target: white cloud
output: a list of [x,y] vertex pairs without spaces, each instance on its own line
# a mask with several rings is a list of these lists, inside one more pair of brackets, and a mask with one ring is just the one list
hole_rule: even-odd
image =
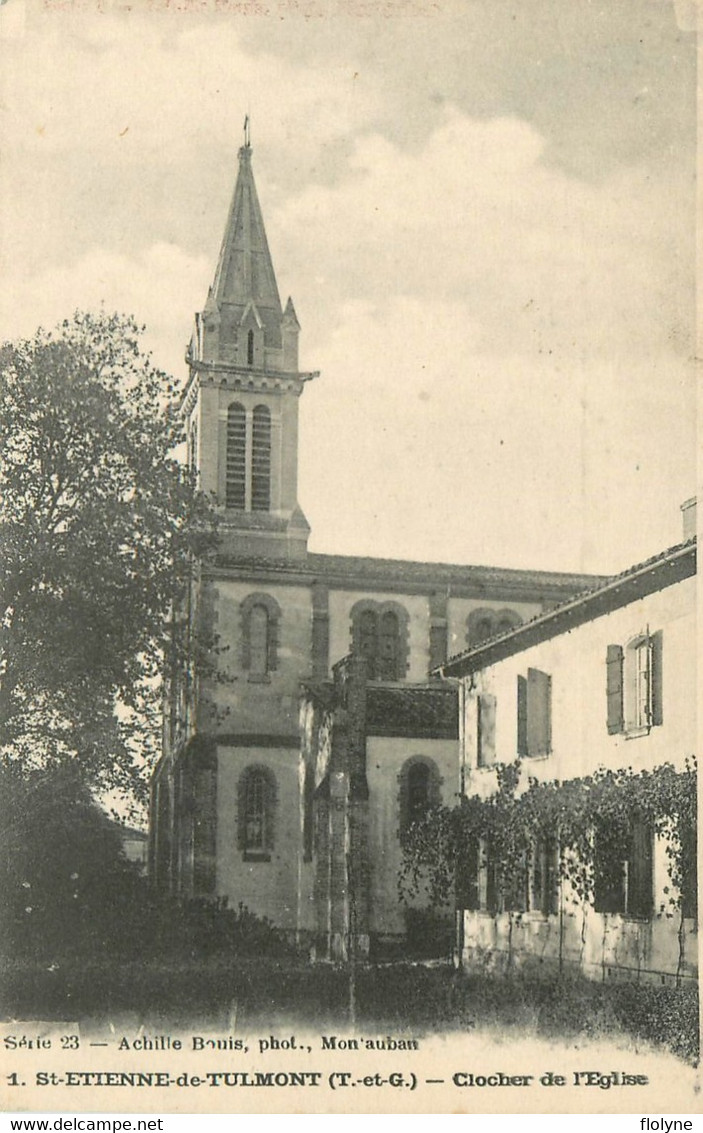
[[19,279],[12,291],[6,290],[0,294],[0,333],[3,338],[30,337],[38,325],[52,327],[75,310],[94,310],[103,303],[107,309],[132,314],[148,328],[144,346],[153,351],[156,364],[180,377],[184,370],[183,356],[190,334],[193,312],[183,281],[196,282],[198,293],[205,295],[211,269],[204,257],[192,258],[173,245],[158,243],[146,248],[140,256],[132,258],[105,249],[97,248],[64,267],[49,267],[38,275]]
[[692,306],[690,217],[669,210],[668,199],[673,187],[635,168],[592,186],[542,164],[543,141],[529,125],[510,119],[475,122],[448,107],[443,123],[420,152],[406,152],[377,135],[356,140],[350,173],[333,186],[311,186],[286,202],[275,217],[279,241],[285,245],[294,279],[303,266],[300,248],[311,254],[301,234],[314,232],[313,253],[321,269],[319,297],[365,299],[383,305],[388,295],[407,294],[434,300],[462,299],[468,325],[481,329],[479,347],[491,352],[565,353],[572,357],[649,355],[653,349],[669,351],[684,336],[683,350],[691,349],[682,325],[681,297]]

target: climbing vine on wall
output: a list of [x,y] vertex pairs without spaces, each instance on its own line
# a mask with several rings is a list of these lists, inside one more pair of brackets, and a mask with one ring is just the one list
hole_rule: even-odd
[[669,905],[659,910],[670,916],[678,908],[682,917],[694,915],[696,852],[696,763],[692,757],[679,772],[670,764],[635,773],[632,769],[599,770],[590,776],[564,781],[541,782],[530,777],[524,785],[521,761],[496,767],[497,789],[490,797],[464,796],[455,808],[437,807],[408,832],[399,879],[400,898],[407,903],[424,896],[434,907],[448,903],[478,871],[480,848],[490,845],[491,878],[498,905],[506,909],[520,908],[518,893],[525,893],[536,846],[550,838],[557,847],[558,877],[568,882],[567,891],[575,904],[594,904],[598,891],[608,883],[607,872],[627,857],[635,820],[643,824],[651,833],[664,839],[671,883],[665,890]]

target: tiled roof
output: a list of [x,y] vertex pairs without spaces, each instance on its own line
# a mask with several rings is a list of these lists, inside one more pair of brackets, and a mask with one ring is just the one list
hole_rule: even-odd
[[603,580],[598,576],[559,572],[525,570],[478,565],[467,565],[310,553],[306,558],[310,567],[326,574],[347,573],[362,576],[424,582],[430,578],[435,584],[467,583],[475,580],[489,584],[505,583],[546,585],[556,589],[568,589],[573,593],[574,587]]
[[213,563],[215,570],[231,570],[273,577],[282,575],[302,580],[317,579],[335,587],[382,587],[408,592],[416,589],[420,591],[437,590],[449,593],[468,590],[477,595],[497,591],[506,596],[511,593],[551,597],[556,600],[604,582],[606,576],[560,572],[515,569],[477,565],[467,565],[309,553],[301,560],[283,560],[260,556],[247,558],[222,555],[216,556]]
[[566,600],[546,613],[542,613],[510,630],[483,641],[450,658],[434,671],[455,677],[478,669],[572,628],[650,593],[662,589],[696,573],[696,537],[668,549]]
[[383,686],[379,684],[368,684],[367,691],[366,734],[371,735],[458,739],[458,696],[455,688],[427,686],[419,687]]

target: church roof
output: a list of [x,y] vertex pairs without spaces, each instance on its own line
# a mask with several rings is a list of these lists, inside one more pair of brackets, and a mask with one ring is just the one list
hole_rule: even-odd
[[399,582],[402,588],[415,584],[424,589],[430,583],[440,589],[468,586],[483,590],[498,585],[509,589],[512,584],[519,589],[532,585],[541,590],[546,588],[552,591],[573,594],[577,590],[605,581],[599,576],[559,572],[505,568],[480,565],[468,565],[309,553],[307,557],[308,565],[326,575],[329,581],[351,576],[369,581]]
[[606,576],[547,571],[363,557],[357,556],[310,553],[298,561],[268,558],[217,555],[213,564],[216,572],[231,573],[247,577],[255,574],[263,581],[318,581],[337,589],[354,588],[391,591],[406,594],[436,591],[457,596],[484,597],[489,598],[497,592],[506,599],[562,602],[566,598],[607,581]]
[[456,688],[431,686],[417,687],[384,686],[371,683],[367,686],[366,717],[366,735],[387,736],[401,736],[413,738],[458,739],[458,701]]
[[646,560],[595,586],[589,588],[555,607],[508,631],[475,645],[450,658],[434,671],[441,675],[457,678],[484,668],[543,641],[569,631],[585,623],[692,576],[696,573],[696,538],[694,537]]
[[[418,739],[458,739],[458,697],[456,687],[438,682],[419,685],[367,682],[366,690],[365,732],[367,736],[402,737]],[[337,703],[338,692],[333,681],[304,681],[302,685],[305,695],[327,710],[333,709]]]
[[224,304],[236,308],[238,316],[243,317],[251,303],[265,325],[279,326],[282,315],[282,308],[251,165],[251,146],[247,143],[239,149],[239,170],[214,279],[209,298],[221,312]]

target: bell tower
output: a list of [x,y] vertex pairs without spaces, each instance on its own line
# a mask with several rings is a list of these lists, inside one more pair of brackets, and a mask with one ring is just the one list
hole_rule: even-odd
[[216,270],[203,310],[196,314],[194,330],[186,357],[189,367],[189,380],[184,399],[190,464],[199,471],[201,489],[215,497],[221,514],[220,529],[222,549],[244,557],[299,558],[306,554],[309,526],[297,501],[298,439],[298,403],[305,384],[318,374],[298,370],[299,324],[291,298],[282,308],[252,170],[252,152],[246,124],[244,143],[239,152],[239,169]]

